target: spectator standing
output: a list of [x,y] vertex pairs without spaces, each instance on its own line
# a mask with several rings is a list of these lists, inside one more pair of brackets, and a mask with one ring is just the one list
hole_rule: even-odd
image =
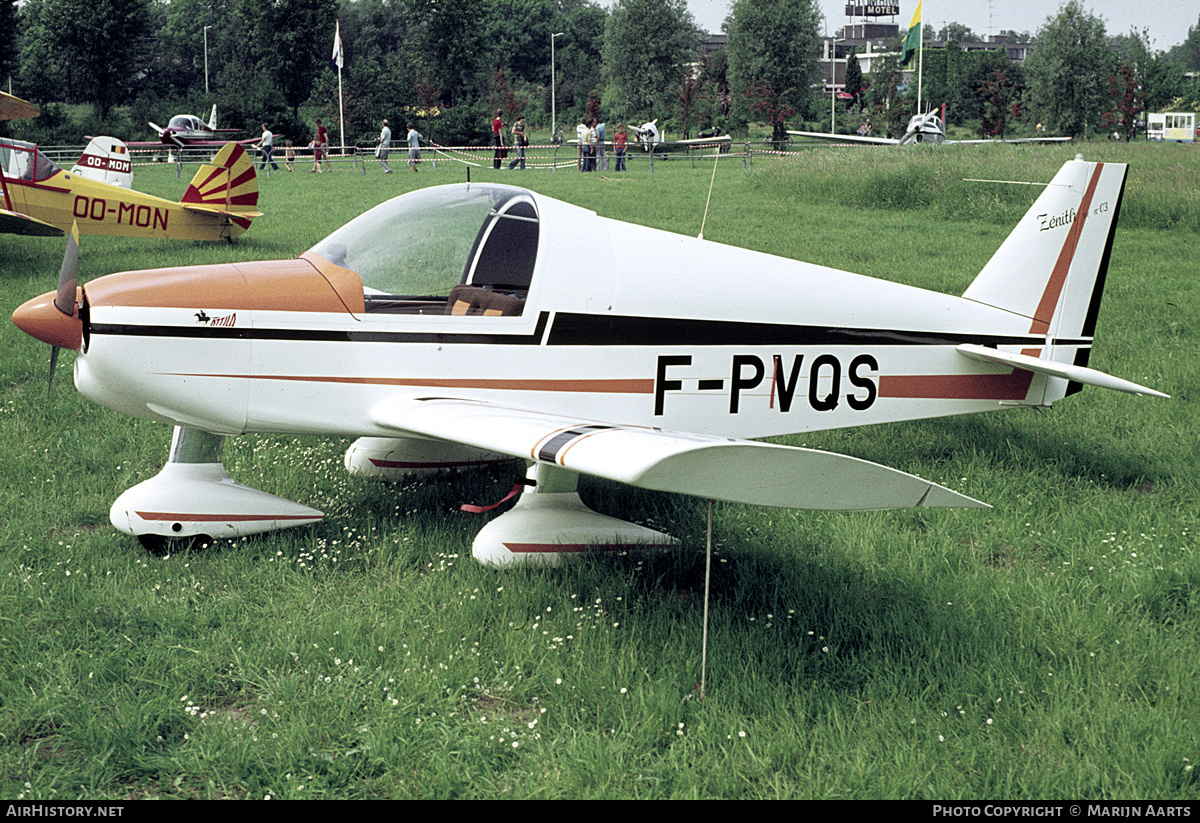
[[391,131],[387,119],[382,119],[382,128],[378,143],[375,153],[385,174],[393,173],[387,162],[391,141]]
[[525,149],[528,144],[526,133],[525,117],[521,115],[517,119],[512,128],[513,143],[516,151],[514,158],[508,165],[509,170],[513,169],[519,164],[520,170],[525,170]]
[[492,125],[493,142],[495,147],[493,161],[493,165],[494,169],[500,169],[504,153],[502,111],[501,109],[496,109]]
[[614,147],[616,158],[615,171],[620,172],[626,171],[626,158],[627,142],[628,136],[624,124],[619,123],[614,137]]
[[578,157],[579,170],[583,172],[587,171],[586,164],[586,157],[588,149],[588,120],[585,114],[581,119],[580,123],[577,127]]
[[414,172],[418,172],[418,165],[420,161],[420,140],[423,139],[423,135],[416,131],[413,122],[408,122],[407,125],[408,162]]
[[266,170],[267,164],[270,163],[272,169],[277,171],[280,167],[272,160],[273,144],[273,134],[269,129],[269,124],[263,121],[262,126],[262,135],[259,142],[259,146],[261,159],[260,170]]
[[310,171],[310,173],[314,172],[321,173],[323,170],[321,165],[322,161],[324,147],[327,142],[327,132],[320,118],[316,118],[315,122],[317,127],[316,133],[311,144],[313,149],[313,167]]

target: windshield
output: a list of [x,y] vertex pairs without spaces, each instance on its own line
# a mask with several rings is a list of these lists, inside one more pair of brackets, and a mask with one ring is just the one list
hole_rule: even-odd
[[443,186],[420,190],[383,203],[340,228],[310,250],[333,264],[352,270],[362,279],[368,311],[420,313],[487,314],[498,313],[478,305],[458,312],[449,301],[451,294],[469,292],[484,303],[501,306],[499,314],[520,314],[532,280],[538,242],[539,222],[535,199],[530,192],[515,187],[477,185]]
[[33,182],[45,181],[61,169],[37,149],[36,145],[17,140],[0,139],[0,166],[8,178]]

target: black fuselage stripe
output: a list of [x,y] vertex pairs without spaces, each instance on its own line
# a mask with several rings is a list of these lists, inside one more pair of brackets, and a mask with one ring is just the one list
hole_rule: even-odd
[[[781,346],[825,347],[840,346],[875,347],[910,346],[945,346],[969,343],[985,346],[1045,346],[1046,337],[1033,334],[1006,335],[936,332],[913,330],[827,327],[670,318],[557,314],[543,343],[549,313],[543,312],[532,334],[387,332],[284,328],[255,328],[92,323],[90,329],[92,335],[325,342],[420,343],[493,345],[604,346],[650,347]],[[1091,337],[1051,340],[1050,345],[1091,346]]]

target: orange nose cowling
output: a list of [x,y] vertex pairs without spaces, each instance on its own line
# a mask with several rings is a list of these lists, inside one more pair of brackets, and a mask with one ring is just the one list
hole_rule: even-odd
[[12,318],[15,325],[26,333],[41,341],[57,347],[78,350],[82,347],[82,322],[77,310],[69,316],[60,311],[53,303],[57,292],[48,292],[23,304],[14,311]]

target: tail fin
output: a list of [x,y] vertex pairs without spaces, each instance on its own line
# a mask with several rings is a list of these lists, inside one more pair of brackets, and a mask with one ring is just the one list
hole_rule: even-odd
[[[1047,338],[1045,348],[1025,350],[1024,354],[1043,360],[1083,367],[1087,366],[1128,167],[1123,164],[1085,162],[1078,156],[1062,168],[964,294],[964,298],[1028,317],[1030,333]],[[1079,381],[1053,377],[1049,382],[1044,400],[1048,403],[1079,390]]]
[[129,153],[125,144],[117,138],[103,136],[92,138],[78,161],[71,170],[72,174],[131,190],[132,178],[132,171]]
[[253,163],[241,145],[230,143],[224,146],[210,164],[201,165],[180,202],[233,213],[242,213],[249,217],[260,216],[256,209],[259,191]]
[[214,103],[211,111],[209,120],[208,124],[209,128],[215,131],[217,128],[217,123],[216,104]]

